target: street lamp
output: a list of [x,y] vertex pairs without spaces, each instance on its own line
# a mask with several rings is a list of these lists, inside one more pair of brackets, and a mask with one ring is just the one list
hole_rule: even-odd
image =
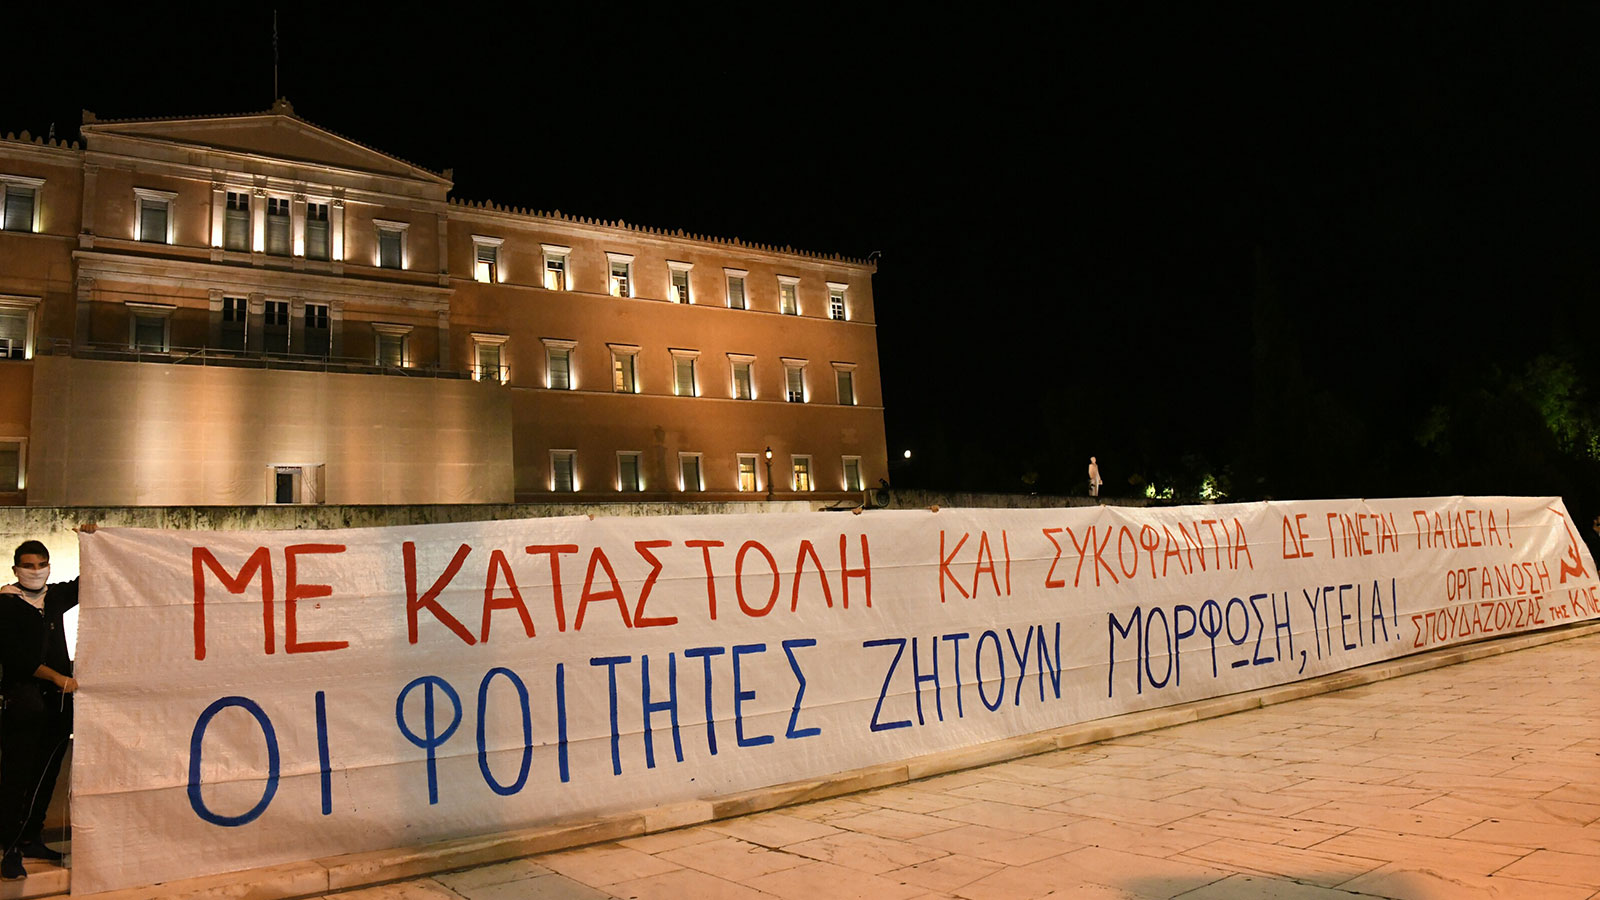
[[766,469],[768,490],[765,498],[769,501],[773,500],[772,463],[773,451],[769,444],[765,450]]

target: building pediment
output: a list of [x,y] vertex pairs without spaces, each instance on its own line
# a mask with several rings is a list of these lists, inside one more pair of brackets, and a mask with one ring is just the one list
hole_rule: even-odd
[[426,181],[447,186],[451,183],[447,177],[351,140],[299,118],[286,101],[280,101],[268,112],[224,116],[100,121],[87,112],[81,130],[90,149],[95,149],[96,137],[124,137],[261,156],[282,160]]

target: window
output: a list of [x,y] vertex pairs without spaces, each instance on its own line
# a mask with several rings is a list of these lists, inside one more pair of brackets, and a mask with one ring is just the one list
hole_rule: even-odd
[[168,203],[164,201],[141,199],[140,204],[141,221],[139,241],[166,243]]
[[0,176],[0,192],[3,196],[3,204],[0,208],[0,230],[32,233],[39,231],[40,207],[39,199],[44,179],[21,176]]
[[617,453],[618,477],[618,490],[622,492],[637,492],[642,490],[640,478],[640,453],[633,451],[623,451]]
[[862,482],[859,457],[847,456],[843,458],[843,471],[844,491],[862,491]]
[[674,362],[674,393],[678,396],[694,397],[698,396],[695,367],[699,351],[671,349]]
[[609,293],[615,297],[631,297],[631,270],[633,257],[630,255],[608,252],[607,256],[609,263]]
[[170,318],[175,306],[168,304],[129,301],[125,303],[130,315],[129,350],[153,352],[165,352],[169,350],[169,330]]
[[324,304],[308,304],[304,307],[304,352],[311,356],[327,357],[331,351],[331,338],[329,306]]
[[637,392],[637,384],[635,370],[635,355],[629,354],[614,357],[614,391],[632,393]]
[[470,335],[473,343],[473,355],[472,378],[478,381],[486,381],[504,384],[509,382],[509,371],[505,358],[505,346],[509,335],[492,333],[474,333]]
[[26,485],[25,469],[26,457],[26,440],[18,438],[0,439],[0,492],[11,492],[23,490]]
[[378,232],[379,250],[379,267],[401,269],[403,238],[402,232],[383,229]]
[[405,336],[400,335],[379,333],[377,340],[377,364],[385,366],[404,367]]
[[476,347],[476,365],[474,373],[475,380],[487,380],[503,383],[502,348],[501,344],[479,343]]
[[485,283],[493,283],[497,280],[495,270],[497,254],[497,248],[493,246],[480,244],[475,246],[475,261],[474,276],[475,280]]
[[745,282],[748,271],[724,268],[727,281],[727,304],[730,309],[747,309],[747,302],[745,288]]
[[549,290],[558,291],[564,291],[569,289],[567,270],[570,248],[562,246],[543,244],[544,262],[544,287]]
[[172,192],[135,188],[137,207],[136,236],[139,241],[172,244],[173,226],[170,214],[171,201],[178,195]]
[[299,467],[275,467],[274,476],[274,502],[280,504],[290,504],[295,503],[300,493],[298,489],[301,479],[301,471]]
[[316,504],[324,501],[325,487],[325,465],[271,465],[267,467],[269,502],[276,504]]
[[695,396],[694,360],[690,358],[677,358],[675,362],[675,389],[678,396]]
[[740,492],[754,492],[758,490],[757,469],[757,457],[753,454],[739,454],[737,458],[738,462],[738,483]]
[[244,191],[227,191],[224,217],[224,248],[233,251],[248,251],[250,231],[250,195]]
[[784,359],[786,378],[786,398],[787,402],[801,403],[806,402],[806,395],[804,381],[805,360],[791,359]]
[[501,280],[498,262],[499,249],[504,239],[477,235],[473,235],[475,261],[474,266],[474,279],[479,282],[488,283],[497,283]]
[[267,199],[265,252],[272,255],[289,256],[291,251],[290,230],[290,200],[286,197],[271,197]]
[[239,351],[245,350],[247,337],[247,299],[240,297],[223,297],[220,336],[222,348]]
[[401,269],[405,268],[406,258],[406,234],[410,223],[382,220],[374,220],[377,237],[377,245],[376,264],[382,268]]
[[853,380],[854,364],[834,363],[839,405],[855,405],[856,401]]
[[791,457],[793,476],[793,491],[813,491],[814,487],[812,476],[811,457],[807,455],[795,455]]
[[829,315],[831,319],[842,321],[846,319],[846,297],[847,285],[829,282],[828,286],[829,292]]
[[388,323],[371,323],[376,336],[375,353],[375,364],[385,367],[404,368],[409,364],[409,336],[413,326]]
[[552,450],[550,455],[551,459],[551,490],[555,492],[575,492],[578,488],[575,473],[575,451],[569,450]]
[[32,357],[33,320],[39,299],[23,297],[7,297],[0,294],[0,359],[27,359]]
[[29,357],[28,348],[31,330],[30,325],[31,316],[28,312],[11,309],[0,309],[0,359],[25,359]]
[[570,390],[575,388],[575,380],[572,368],[572,355],[576,345],[574,341],[550,339],[544,339],[547,359],[547,374],[546,387],[557,390]]
[[167,316],[162,316],[135,314],[133,320],[132,347],[136,350],[156,352],[165,352],[167,348]]
[[732,396],[736,399],[749,400],[754,398],[752,370],[754,357],[745,355],[729,354],[732,371]]
[[327,203],[309,202],[306,209],[305,238],[305,254],[308,259],[329,260],[329,208]]
[[690,286],[690,271],[692,267],[691,263],[668,260],[667,264],[670,271],[670,298],[672,302],[685,304],[693,302]]
[[778,279],[779,283],[780,313],[787,315],[799,315],[798,288],[798,277],[779,275]]
[[702,453],[680,453],[680,490],[687,492],[696,492],[704,490],[701,467]]
[[3,229],[9,231],[32,232],[36,197],[36,188],[7,184],[4,188]]
[[614,344],[610,346],[612,353],[613,391],[624,393],[638,393],[638,384],[636,373],[636,358],[639,348],[633,345],[618,345]]
[[289,303],[285,301],[269,301],[265,303],[263,320],[262,349],[269,353],[287,353],[289,349],[289,326],[290,316]]

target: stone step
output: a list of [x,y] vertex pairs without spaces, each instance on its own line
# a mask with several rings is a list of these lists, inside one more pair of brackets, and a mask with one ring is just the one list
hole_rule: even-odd
[[26,878],[12,881],[0,881],[0,900],[17,900],[67,894],[69,889],[69,871],[65,864],[70,864],[70,857],[61,864],[54,864],[39,860],[23,860],[28,874]]

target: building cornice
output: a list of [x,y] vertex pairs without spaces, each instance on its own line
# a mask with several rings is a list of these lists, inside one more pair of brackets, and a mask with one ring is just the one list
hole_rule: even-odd
[[471,286],[475,289],[497,291],[537,292],[554,300],[561,299],[594,303],[627,304],[639,303],[664,305],[683,310],[702,310],[709,314],[749,317],[769,316],[782,319],[792,323],[827,323],[828,327],[855,327],[876,329],[876,322],[856,319],[836,320],[824,316],[787,314],[777,311],[752,308],[736,309],[711,303],[678,303],[667,299],[639,296],[620,298],[609,294],[578,290],[553,291],[538,285],[528,285],[509,282],[484,283],[467,276],[451,275],[450,281],[463,287]]
[[575,389],[551,388],[535,385],[513,383],[507,386],[513,391],[534,392],[563,396],[585,396],[597,398],[616,398],[624,402],[637,403],[654,400],[662,400],[683,403],[722,403],[753,407],[757,406],[782,407],[798,413],[804,410],[811,410],[804,415],[821,415],[829,411],[853,416],[859,411],[865,413],[882,413],[886,407],[862,404],[845,405],[816,402],[798,403],[780,399],[757,398],[747,399],[704,395],[694,396],[647,392],[632,393],[598,389]]
[[[432,212],[445,212],[446,204],[443,198],[383,189],[372,182],[385,179],[395,184],[426,185],[398,176],[388,176],[315,163],[301,163],[264,155],[217,149],[194,145],[219,163],[230,160],[257,162],[263,171],[252,171],[244,166],[221,164],[199,165],[191,162],[130,154],[110,149],[89,149],[82,151],[85,162],[108,168],[134,169],[202,181],[222,181],[232,183],[228,176],[244,176],[235,180],[253,187],[300,192],[313,185],[339,189],[345,201],[392,207],[403,204],[423,207]],[[140,141],[144,139],[116,134],[116,140]],[[163,146],[176,147],[183,145],[160,142]],[[256,184],[256,179],[265,179],[265,184]]]
[[[86,139],[91,136],[106,140],[113,148],[81,151],[77,142],[47,142],[23,132],[20,139],[10,135],[0,143],[0,152],[9,147],[33,147],[61,154],[82,154],[86,162],[158,165],[198,178],[215,178],[220,170],[240,169],[230,165],[198,165],[178,160],[136,156],[114,151],[117,141],[191,153],[198,148],[210,159],[250,163],[266,169],[288,170],[297,174],[284,176],[265,171],[253,174],[281,181],[285,190],[312,179],[368,195],[373,199],[401,198],[433,207],[437,203],[451,216],[465,220],[528,227],[614,240],[619,236],[664,247],[697,247],[717,253],[735,253],[745,258],[781,262],[797,260],[817,265],[843,267],[871,274],[878,270],[873,260],[696,233],[583,216],[448,197],[440,199],[402,191],[372,190],[371,179],[413,185],[431,192],[441,187],[447,192],[454,182],[450,169],[441,174],[325,128],[296,115],[287,100],[280,100],[268,111],[227,114],[101,119],[85,109],[82,130]],[[372,153],[411,169],[413,176],[211,146],[201,142],[121,132],[115,126],[163,123],[244,122],[281,118],[291,120],[362,151]],[[308,179],[301,173],[319,173],[326,177]]]
[[697,246],[719,253],[727,253],[731,250],[750,258],[759,258],[775,261],[801,260],[809,263],[852,268],[869,273],[876,272],[876,263],[845,256],[743,241],[739,238],[724,238],[628,223],[623,220],[608,220],[566,215],[559,211],[541,211],[500,205],[489,201],[469,201],[451,197],[448,201],[452,218],[535,227],[554,231],[597,236],[612,240],[619,235],[627,235],[628,239],[672,247]]
[[426,285],[355,279],[347,275],[339,276],[271,269],[222,266],[206,261],[137,256],[76,249],[73,253],[81,277],[191,289],[233,291],[249,288],[313,300],[342,300],[436,311],[448,311],[452,291],[448,288]]

